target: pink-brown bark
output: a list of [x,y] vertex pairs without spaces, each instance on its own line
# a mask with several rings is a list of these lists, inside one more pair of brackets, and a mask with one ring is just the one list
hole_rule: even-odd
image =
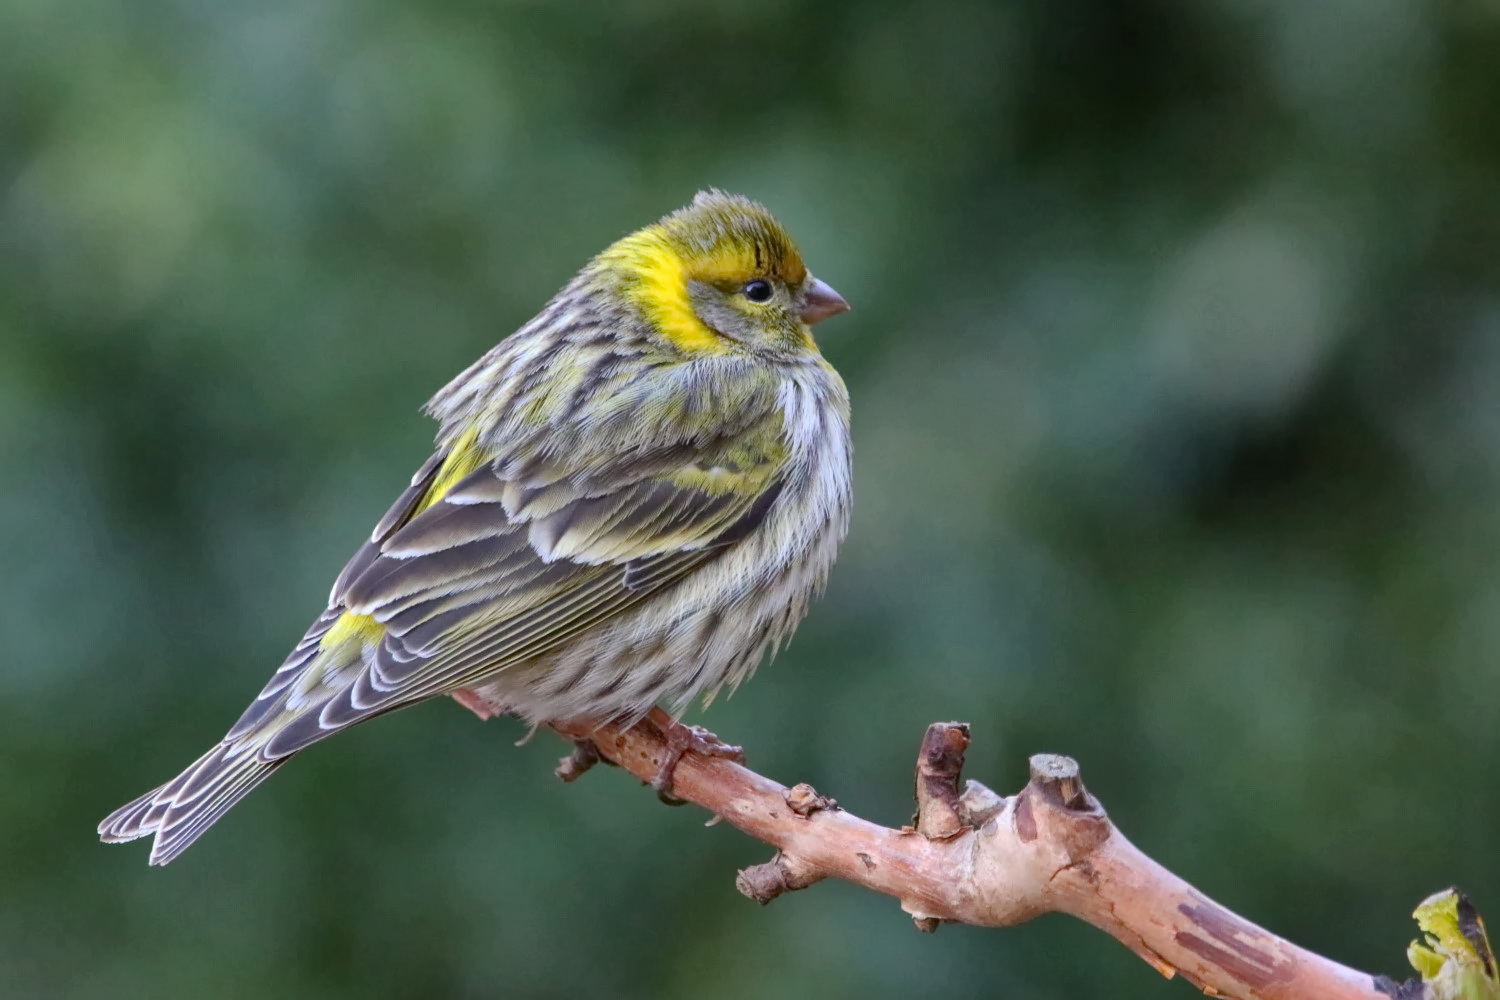
[[[730,760],[688,753],[676,764],[672,794],[707,810],[751,836],[777,848],[774,859],[739,873],[739,890],[761,903],[832,876],[895,898],[923,930],[935,930],[942,920],[994,927],[1014,925],[1046,912],[1068,913],[1108,932],[1166,976],[1180,975],[1209,994],[1248,1000],[1382,1000],[1372,977],[1295,946],[1223,908],[1141,852],[1115,828],[1098,802],[1083,787],[1076,764],[1068,758],[1042,755],[1032,758],[1032,778],[1019,793],[1002,799],[974,781],[961,796],[957,784],[968,739],[968,727],[953,722],[930,726],[919,753],[916,784],[918,814],[914,826],[894,830],[858,818],[803,784],[788,788]],[[646,782],[656,777],[668,755],[670,718],[658,710],[634,728],[578,722],[552,726],[570,740],[591,741],[598,754]],[[591,762],[587,751],[567,760],[559,772],[575,778]]]

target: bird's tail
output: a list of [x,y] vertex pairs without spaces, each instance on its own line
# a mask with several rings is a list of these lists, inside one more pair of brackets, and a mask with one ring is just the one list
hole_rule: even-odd
[[116,844],[155,834],[149,863],[161,866],[173,860],[229,809],[274,772],[289,756],[266,761],[255,746],[240,742],[222,742],[205,754],[170,782],[115,810],[100,823],[97,831],[102,841]]

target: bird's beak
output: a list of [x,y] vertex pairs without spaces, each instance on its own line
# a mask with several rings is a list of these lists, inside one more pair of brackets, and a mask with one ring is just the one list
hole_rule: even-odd
[[799,312],[801,320],[808,325],[815,324],[824,319],[850,309],[849,303],[829,285],[821,280],[814,278],[804,292],[803,303]]

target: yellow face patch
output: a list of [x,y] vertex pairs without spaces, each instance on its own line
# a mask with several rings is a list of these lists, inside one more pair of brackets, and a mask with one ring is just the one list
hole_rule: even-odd
[[723,350],[722,339],[696,316],[688,296],[688,274],[681,255],[670,243],[662,227],[658,225],[646,228],[621,240],[604,253],[603,262],[620,266],[635,279],[627,288],[626,294],[648,322],[675,345],[688,352],[709,352]]
[[728,343],[696,315],[689,294],[690,282],[700,282],[728,289],[756,278],[774,279],[794,288],[806,280],[806,269],[791,238],[764,208],[749,200],[719,192],[705,192],[686,208],[617,242],[602,255],[598,262],[629,277],[624,294],[649,322],[678,348],[691,353],[726,351]]

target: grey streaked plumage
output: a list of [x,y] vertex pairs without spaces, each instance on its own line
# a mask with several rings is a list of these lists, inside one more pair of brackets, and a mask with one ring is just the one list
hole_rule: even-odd
[[[112,813],[100,826],[101,838],[113,842],[155,834],[152,863],[168,862],[292,754],[349,725],[436,695],[466,690],[531,720],[638,717],[663,699],[679,705],[739,682],[794,629],[829,570],[848,524],[850,495],[848,403],[843,383],[817,352],[806,326],[843,303],[806,272],[788,237],[761,207],[712,192],[664,221],[621,240],[584,269],[537,317],[470,367],[427,404],[440,423],[437,449],[339,576],[325,611],[221,742],[179,777]],[[762,302],[741,292],[753,278],[773,283],[775,298]]]

